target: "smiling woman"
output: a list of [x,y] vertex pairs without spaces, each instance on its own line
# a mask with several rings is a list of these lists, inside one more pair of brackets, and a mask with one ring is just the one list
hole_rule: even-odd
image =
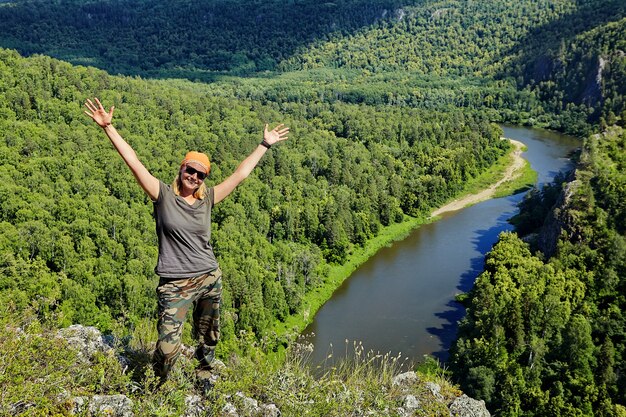
[[172,185],[173,192],[177,195],[181,195],[181,189],[184,193],[184,187],[193,190],[189,200],[186,201],[193,205],[193,199],[203,199],[207,192],[206,186],[203,181],[207,177],[210,170],[210,162],[208,156],[199,152],[192,151],[187,153],[181,164],[180,170]]
[[171,186],[155,178],[139,160],[135,152],[112,125],[114,106],[107,112],[96,97],[93,102],[87,99],[85,113],[103,128],[112,143],[132,172],[139,184],[153,202],[159,248],[157,265],[154,271],[161,277],[157,289],[158,298],[158,340],[153,358],[154,373],[164,382],[180,353],[182,330],[187,311],[193,306],[193,329],[198,341],[195,355],[199,362],[198,377],[200,381],[209,377],[220,333],[219,321],[222,281],[222,274],[211,244],[211,211],[214,205],[223,200],[251,173],[267,150],[274,144],[287,139],[289,129],[280,124],[271,130],[265,125],[263,140],[256,148],[238,167],[233,174],[220,183],[209,188],[204,182],[210,171],[210,159],[205,153],[189,151],[181,162],[179,171]]

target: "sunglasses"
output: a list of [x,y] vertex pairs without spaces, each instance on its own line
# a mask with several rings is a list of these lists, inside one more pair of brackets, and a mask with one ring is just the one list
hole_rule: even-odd
[[192,175],[196,174],[198,179],[200,180],[204,180],[207,176],[207,174],[205,172],[201,171],[199,171],[190,166],[186,166],[184,170],[184,172],[191,176],[194,176]]

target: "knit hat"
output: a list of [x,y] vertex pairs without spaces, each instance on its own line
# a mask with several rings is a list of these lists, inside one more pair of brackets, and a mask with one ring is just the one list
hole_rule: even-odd
[[181,168],[185,164],[191,162],[198,164],[204,168],[206,174],[208,174],[210,170],[210,160],[206,154],[194,151],[189,151],[185,156],[181,164]]

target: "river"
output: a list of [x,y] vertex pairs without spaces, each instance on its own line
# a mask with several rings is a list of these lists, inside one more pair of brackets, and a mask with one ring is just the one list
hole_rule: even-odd
[[[405,357],[415,362],[430,354],[444,363],[448,356],[448,350],[456,335],[457,323],[465,314],[464,309],[453,300],[456,294],[469,291],[478,275],[483,269],[484,257],[496,241],[500,232],[513,230],[507,220],[517,213],[517,206],[524,194],[489,200],[458,211],[443,214],[440,220],[420,227],[412,232],[407,238],[381,250],[356,270],[340,287],[318,312],[313,321],[303,332],[304,339],[313,343],[312,364],[332,364],[347,353],[352,354],[354,343],[361,344],[366,352],[372,351]],[[558,172],[565,170],[571,165],[567,155],[582,144],[577,139],[549,131],[502,125],[505,137],[523,142],[529,148],[523,155],[538,174],[538,185],[550,182]]]

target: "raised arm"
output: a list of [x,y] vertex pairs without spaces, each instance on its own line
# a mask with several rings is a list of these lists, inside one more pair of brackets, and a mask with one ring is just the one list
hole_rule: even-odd
[[159,181],[153,176],[150,173],[140,161],[131,146],[124,140],[111,123],[115,106],[111,107],[108,113],[103,107],[98,98],[95,98],[95,103],[89,99],[84,103],[88,110],[84,112],[97,123],[104,131],[118,152],[130,169],[139,184],[146,193],[153,201],[157,200],[159,192]]
[[247,178],[252,171],[256,166],[269,147],[278,142],[288,139],[287,135],[290,129],[282,126],[285,126],[281,123],[272,130],[268,130],[268,126],[266,123],[264,131],[264,140],[247,158],[243,160],[233,174],[221,183],[214,187],[214,204],[218,203],[228,196],[243,180]]

